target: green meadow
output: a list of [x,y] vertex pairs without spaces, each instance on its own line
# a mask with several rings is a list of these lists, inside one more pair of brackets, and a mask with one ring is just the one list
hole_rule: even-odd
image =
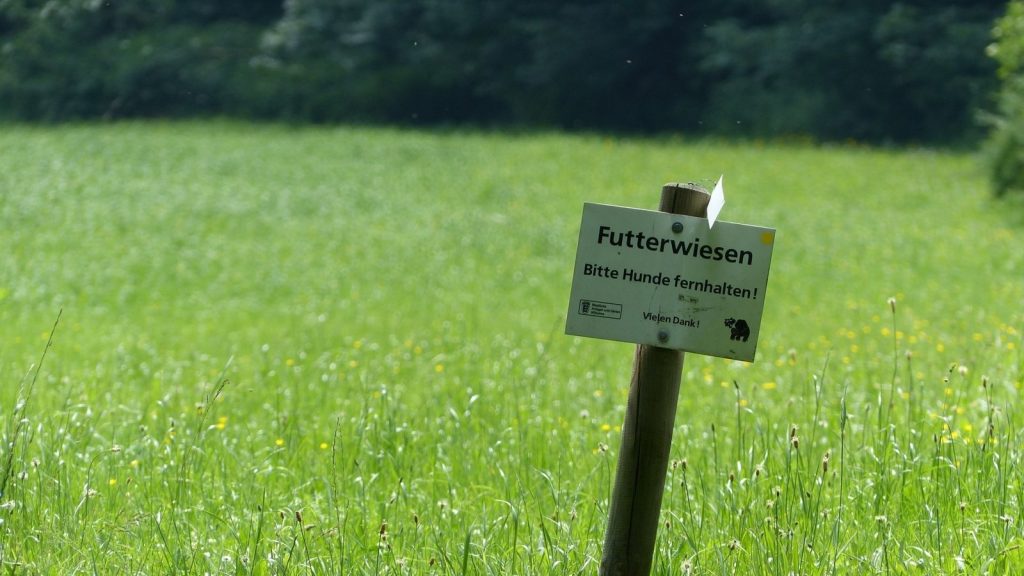
[[634,346],[563,335],[582,203],[586,201],[655,209],[663,182],[694,181],[709,187],[724,173],[728,200],[720,219],[774,227],[777,233],[756,363],[687,354],[655,560],[654,574],[1018,574],[1024,571],[1024,470],[1019,403],[1024,376],[1024,213],[1019,204],[993,202],[974,156],[954,152],[691,139],[283,126],[195,122],[29,127],[8,124],[0,129],[0,565],[3,574],[596,574],[600,561]]

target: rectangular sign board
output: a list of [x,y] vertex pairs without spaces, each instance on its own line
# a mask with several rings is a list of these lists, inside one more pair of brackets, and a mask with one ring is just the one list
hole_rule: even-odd
[[753,362],[760,326],[775,233],[774,229],[720,221],[711,230],[707,219],[654,211],[588,203],[584,206],[566,325],[566,334],[637,343]]

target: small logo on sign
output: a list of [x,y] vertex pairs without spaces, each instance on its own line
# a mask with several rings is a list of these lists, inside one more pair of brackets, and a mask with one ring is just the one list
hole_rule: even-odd
[[746,342],[750,335],[750,328],[746,320],[740,319],[729,318],[724,321],[725,326],[731,329],[730,340],[736,340]]
[[622,311],[622,305],[620,304],[588,300],[580,300],[579,313],[581,315],[612,319],[621,319]]

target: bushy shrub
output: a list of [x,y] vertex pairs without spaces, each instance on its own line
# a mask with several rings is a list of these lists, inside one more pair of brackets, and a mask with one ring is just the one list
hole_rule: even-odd
[[996,196],[1003,196],[1010,192],[1024,193],[1024,0],[1012,0],[1009,4],[1005,15],[998,20],[993,30],[994,43],[989,46],[988,54],[998,62],[998,75],[1001,81],[996,113],[984,116],[991,129],[986,151],[991,181]]

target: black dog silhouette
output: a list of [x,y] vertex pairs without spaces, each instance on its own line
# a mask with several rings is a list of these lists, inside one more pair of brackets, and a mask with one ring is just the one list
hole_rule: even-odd
[[746,342],[750,335],[750,328],[746,321],[742,319],[738,320],[731,318],[725,320],[725,325],[731,329],[731,333],[730,340],[740,340]]

